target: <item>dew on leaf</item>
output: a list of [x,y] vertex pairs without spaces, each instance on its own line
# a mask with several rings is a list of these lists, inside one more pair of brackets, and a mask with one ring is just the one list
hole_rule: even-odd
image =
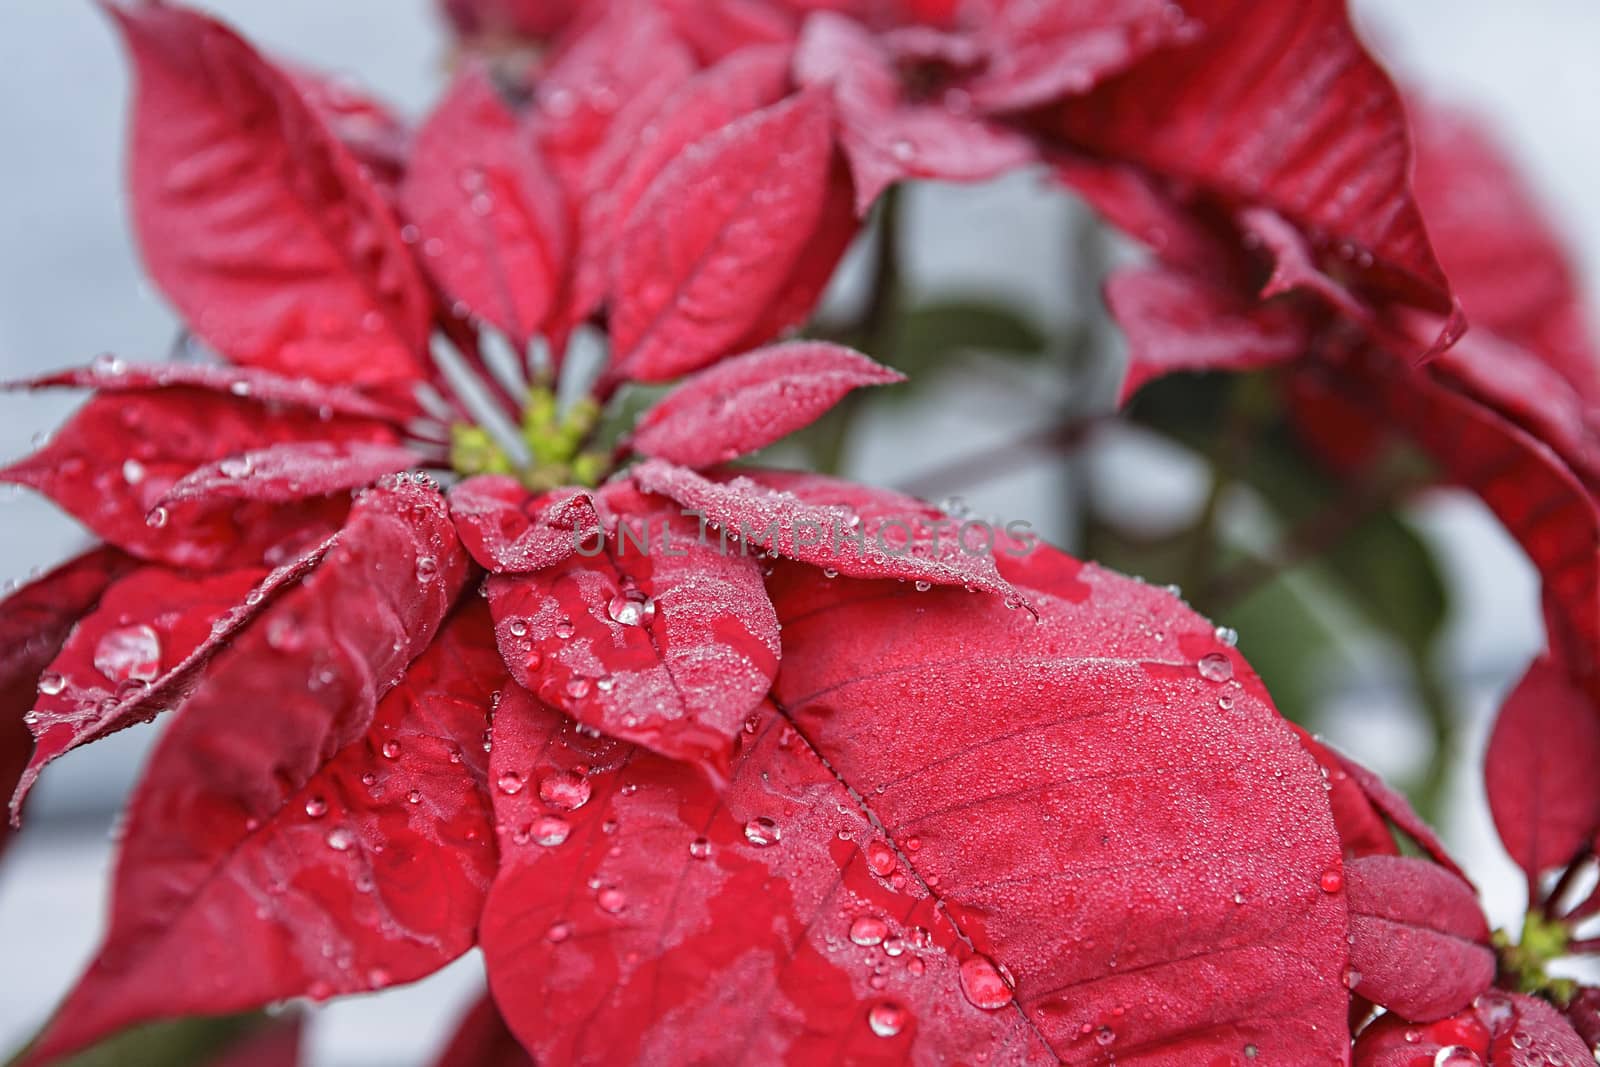
[[504,795],[513,796],[521,792],[525,785],[525,781],[522,775],[513,771],[507,771],[500,774],[497,779],[497,787]]
[[1460,1045],[1444,1046],[1436,1052],[1433,1061],[1433,1067],[1482,1067],[1483,1061],[1481,1057],[1470,1048]]
[[532,827],[532,839],[542,846],[549,847],[559,846],[566,841],[571,831],[570,823],[558,816],[548,815],[538,820]]
[[314,796],[307,799],[304,809],[309,818],[320,818],[326,814],[328,810],[327,802],[321,796]]
[[54,672],[44,672],[38,680],[38,691],[42,694],[51,696],[60,694],[66,687],[66,679],[61,674]]
[[867,915],[859,917],[852,923],[849,932],[850,941],[861,946],[876,946],[883,942],[889,931],[887,923],[879,917]]
[[981,955],[973,955],[961,963],[959,975],[962,992],[973,1005],[986,1010],[996,1010],[1010,1003],[1014,994],[991,960]]
[[693,858],[703,860],[710,857],[712,850],[710,841],[703,837],[698,837],[691,841],[688,847],[689,854]]
[[347,828],[337,827],[328,832],[325,840],[329,848],[341,852],[348,851],[355,842],[354,836]]
[[555,772],[544,777],[539,784],[539,795],[544,802],[563,810],[575,810],[583,806],[590,799],[592,788],[588,780],[582,776],[569,772]]
[[636,590],[619,593],[611,598],[608,604],[608,613],[613,620],[622,625],[635,627],[647,625],[654,619],[657,609],[654,599]]
[[158,676],[161,664],[161,641],[155,630],[148,625],[138,624],[116,628],[107,632],[96,645],[93,657],[94,667],[114,683],[151,682]]
[[1233,666],[1231,660],[1225,655],[1221,653],[1210,653],[1200,658],[1198,662],[1198,670],[1202,677],[1210,681],[1219,683],[1229,681],[1233,675]]
[[873,1006],[868,1012],[868,1024],[873,1033],[880,1037],[887,1038],[896,1036],[903,1030],[907,1020],[907,1010],[893,1001],[884,1001]]
[[1320,887],[1326,893],[1338,893],[1344,888],[1344,877],[1341,871],[1329,869],[1322,874],[1319,881]]
[[777,843],[781,837],[781,830],[775,821],[767,817],[758,817],[747,822],[744,827],[744,835],[751,844],[757,847],[766,847]]

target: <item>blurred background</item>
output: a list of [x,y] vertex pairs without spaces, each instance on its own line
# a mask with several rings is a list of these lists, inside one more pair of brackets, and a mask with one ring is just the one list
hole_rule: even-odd
[[[907,318],[890,357],[918,379],[913,387],[879,394],[810,438],[810,457],[867,482],[904,487],[933,498],[955,495],[984,516],[1027,520],[1046,537],[1165,583],[1185,569],[1162,555],[1162,541],[1207,514],[1222,546],[1242,554],[1277,537],[1297,498],[1318,492],[1313,474],[1292,467],[1226,485],[1214,496],[1208,462],[1146,426],[1121,421],[1063,440],[1059,426],[1107,411],[1117,383],[1117,339],[1098,309],[1097,283],[1105,264],[1131,253],[1096,231],[1068,199],[1028,173],[982,188],[912,188],[901,206]],[[1301,566],[1201,607],[1240,631],[1240,644],[1287,711],[1435,807],[1446,838],[1483,890],[1495,924],[1520,920],[1521,881],[1493,837],[1478,778],[1486,721],[1542,642],[1535,574],[1485,510],[1465,496],[1439,491],[1382,520],[1352,574],[1337,558]],[[132,359],[161,359],[177,332],[172,315],[142,279],[126,220],[120,177],[126,74],[106,23],[88,2],[13,0],[0,14],[0,378],[15,378],[111,352]],[[1360,0],[1355,6],[1370,43],[1403,82],[1478,111],[1513,152],[1565,232],[1600,307],[1600,146],[1587,108],[1600,98],[1600,7],[1591,0],[1537,0],[1513,7],[1484,0]],[[52,767],[35,796],[27,829],[0,865],[0,1055],[28,1039],[84,964],[101,932],[112,820],[153,732],[124,732]],[[429,0],[219,0],[204,3],[266,48],[355,79],[415,117],[443,84],[447,43]],[[340,1002],[317,1012],[310,1063],[347,1067],[425,1063],[478,985],[475,959],[415,986]],[[0,581],[18,581],[74,551],[83,535],[41,500],[6,491],[0,516]],[[78,397],[0,395],[0,458],[18,457],[66,416]],[[1208,405],[1210,394],[1164,391],[1143,409],[1170,431],[1170,409]],[[844,270],[834,304],[846,306],[872,258],[858,249]],[[1448,732],[1446,756],[1434,759],[1440,732]]]

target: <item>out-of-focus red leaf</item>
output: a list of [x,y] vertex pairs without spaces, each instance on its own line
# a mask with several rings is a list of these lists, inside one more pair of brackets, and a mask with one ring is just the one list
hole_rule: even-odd
[[240,500],[286,503],[370,485],[380,477],[415,467],[421,462],[419,455],[404,446],[358,440],[339,443],[318,441],[274,445],[234,456],[196,469],[173,484],[158,504],[167,507],[193,501],[218,502]]
[[1303,746],[1318,763],[1328,788],[1328,799],[1346,860],[1369,855],[1399,855],[1399,848],[1383,814],[1359,783],[1345,770],[1338,755],[1300,727],[1291,723]]
[[656,6],[670,14],[676,33],[706,62],[715,62],[744,49],[791,42],[796,35],[798,18],[782,4],[773,4],[766,0],[657,0]]
[[393,397],[373,397],[354,387],[318,382],[308,378],[289,378],[258,369],[208,364],[170,363],[144,364],[127,362],[113,357],[100,357],[86,367],[71,368],[4,385],[8,389],[71,388],[92,389],[103,393],[152,391],[175,387],[187,387],[252,400],[266,406],[268,413],[282,406],[317,413],[325,418],[340,416],[404,423],[420,414],[414,405],[397,403]]
[[350,505],[347,495],[308,501],[293,507],[255,501],[189,502],[158,510],[163,499],[177,481],[206,464],[278,444],[314,441],[393,444],[398,435],[384,423],[350,419],[322,419],[318,413],[289,409],[269,414],[248,399],[185,387],[93,396],[44,448],[0,471],[0,479],[40,491],[103,539],[142,558],[187,568],[276,564],[294,559],[336,531]]
[[502,1015],[491,997],[485,993],[462,1017],[449,1043],[435,1063],[434,1067],[535,1067],[534,1062],[507,1027]]
[[129,176],[135,226],[148,270],[200,336],[233,361],[324,381],[365,382],[420,377],[432,317],[429,296],[380,189],[288,78],[221,23],[180,7],[142,4],[110,7],[137,71]]
[[575,206],[614,181],[623,162],[637,146],[636,136],[661,105],[663,99],[695,71],[693,57],[675,34],[668,18],[650,4],[610,4],[565,42],[542,73],[535,88],[533,124],[542,151]]
[[1484,777],[1491,814],[1506,850],[1528,878],[1530,889],[1537,889],[1540,874],[1570,863],[1592,842],[1600,828],[1600,789],[1595,788],[1595,769],[1600,766],[1600,713],[1590,696],[1576,686],[1566,669],[1546,656],[1535,661],[1501,707],[1485,754]]
[[1110,311],[1129,339],[1129,366],[1118,401],[1124,405],[1146,382],[1173,372],[1213,370],[1242,371],[1278,365],[1301,357],[1308,351],[1309,335],[1305,321],[1290,308],[1280,305],[1247,303],[1190,275],[1160,268],[1140,268],[1118,271],[1107,281],[1105,294]]
[[1443,314],[1453,307],[1448,285],[1428,243],[1420,212],[1409,187],[1410,150],[1406,117],[1396,88],[1364,49],[1350,25],[1343,0],[1263,6],[1250,0],[1191,0],[1183,8],[1206,29],[1196,44],[1161,51],[1058,110],[1056,127],[1072,142],[1100,155],[1127,160],[1200,185],[1240,204],[1270,207],[1301,226],[1322,254],[1337,258],[1343,270],[1373,286]]
[[533,495],[510,476],[488,475],[466,479],[452,488],[449,495],[451,514],[465,547],[479,564],[492,572],[533,572],[555,565],[570,557],[580,545],[592,544],[603,532],[592,496],[582,490],[559,490],[549,494]]
[[1414,184],[1435,249],[1476,330],[1486,330],[1535,353],[1566,380],[1590,407],[1600,402],[1600,355],[1594,348],[1581,293],[1563,243],[1506,156],[1488,134],[1465,115],[1412,100],[1411,112],[1415,157]]
[[1164,0],[1049,0],[1000,0],[978,28],[987,60],[980,74],[960,84],[975,106],[988,111],[1014,111],[1042,105],[1065,96],[1085,93],[1103,79],[1124,69],[1158,48],[1199,38],[1203,27],[1185,17],[1181,8]]
[[1221,1058],[1297,1067],[1338,1058],[1345,1043],[1344,896],[1326,879],[1340,872],[1339,848],[1315,766],[1208,624],[1165,594],[1055,556],[1029,561],[1042,621],[948,590],[920,594],[894,583],[834,581],[786,564],[774,578],[786,649],[776,695],[790,715],[759,713],[729,788],[719,795],[687,768],[603,738],[590,739],[518,692],[496,714],[491,776],[513,773],[516,788],[495,793],[503,859],[481,929],[492,988],[512,1027],[536,1059],[576,1063],[629,1062],[645,1049],[669,1059],[724,1062],[1106,1062],[1173,1067]]
[[[38,696],[38,681],[79,618],[93,608],[108,585],[136,564],[117,550],[102,548],[83,553],[0,600],[0,793],[9,794],[16,788],[33,749],[33,739],[25,718]],[[0,819],[0,853],[4,850],[11,832],[10,820]]]
[[689,467],[708,467],[756,451],[815,421],[854,388],[900,382],[904,376],[849,348],[822,342],[791,342],[747,353],[704,370],[668,394],[640,418],[631,440],[637,452]]
[[1002,546],[999,532],[980,522],[963,523],[914,498],[818,475],[795,472],[742,469],[708,477],[661,461],[649,460],[631,469],[632,480],[644,491],[672,498],[707,524],[719,528],[722,542],[751,544],[783,556],[854,578],[896,578],[925,585],[956,585],[1001,595],[1014,605],[1021,603],[1017,593],[995,570],[995,553],[1022,549]]
[[1471,886],[1444,869],[1425,860],[1394,856],[1370,856],[1347,861],[1344,870],[1349,899],[1351,944],[1348,983],[1356,993],[1413,1021],[1431,1022],[1463,1009],[1493,981],[1497,965],[1489,943],[1489,929]]
[[740,727],[769,690],[779,660],[778,624],[762,583],[761,566],[737,545],[728,550],[700,537],[700,527],[668,500],[641,495],[626,481],[608,486],[601,499],[611,529],[603,545],[591,541],[563,563],[529,574],[492,576],[487,584],[501,650],[517,682],[586,725],[672,757],[704,763],[715,775],[726,776]]
[[568,243],[567,210],[560,185],[548,172],[534,140],[500,96],[486,71],[474,64],[465,69],[419,132],[401,192],[402,211],[418,227],[424,264],[448,296],[507,335],[519,347],[525,347],[552,311],[563,283]]
[[302,1061],[301,1053],[304,1016],[297,1013],[288,1018],[272,1020],[224,1049],[222,1053],[208,1062],[209,1067],[299,1067]]
[[1355,1047],[1354,1067],[1554,1067],[1560,1065],[1587,1067],[1594,1055],[1559,1012],[1543,999],[1491,989],[1480,997],[1471,1010],[1427,1026],[1417,1026],[1398,1016],[1386,1016],[1364,1031]]
[[821,11],[807,19],[793,60],[798,83],[815,88],[831,87],[838,111],[841,143],[849,160],[855,183],[856,210],[863,215],[884,189],[905,178],[916,177],[955,181],[983,181],[1032,161],[1036,155],[1030,141],[1018,133],[936,105],[906,101],[890,56],[862,25],[843,16]]
[[1055,176],[1089,204],[1103,218],[1125,234],[1143,243],[1163,264],[1208,279],[1221,288],[1242,289],[1251,282],[1247,257],[1241,255],[1234,221],[1178,183],[1130,165],[1065,153],[1052,159]]
[[622,227],[617,250],[616,302],[610,319],[615,362],[606,372],[614,379],[667,380],[716,360],[759,321],[792,275],[798,258],[815,232],[824,205],[831,156],[830,107],[825,94],[806,93],[738,120],[681,155],[661,172]]
[[1592,987],[1581,988],[1567,1008],[1568,1020],[1583,1041],[1592,1048],[1600,1048],[1600,988]]
[[164,735],[132,800],[117,869],[110,927],[100,951],[34,1053],[41,1061],[64,1055],[129,1024],[179,1015],[225,1013],[292,996],[362,991],[428,974],[467,948],[494,857],[481,785],[470,769],[482,766],[481,739],[493,690],[504,683],[483,609],[472,602],[428,649],[463,584],[467,565],[436,491],[397,478],[364,495],[322,565],[216,656]]
[[291,80],[309,106],[372,177],[390,191],[395,188],[407,165],[411,134],[405,123],[388,105],[366,91],[346,75],[330,74],[300,66],[279,67]]
[[658,113],[632,138],[627,155],[614,168],[617,177],[614,183],[597,183],[581,206],[583,222],[571,314],[581,318],[598,307],[612,291],[612,280],[622,269],[615,263],[618,233],[657,176],[688,147],[750,113],[780,101],[787,87],[788,49],[758,48],[742,52],[684,82],[664,99]]

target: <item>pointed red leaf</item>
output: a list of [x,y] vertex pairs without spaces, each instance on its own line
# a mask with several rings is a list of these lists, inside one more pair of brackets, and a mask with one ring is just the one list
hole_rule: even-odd
[[157,504],[167,508],[194,500],[212,504],[235,500],[286,503],[368,486],[384,475],[404,471],[421,464],[418,455],[406,447],[378,442],[349,441],[340,443],[318,441],[275,445],[234,456],[197,469],[175,482]]
[[181,478],[214,461],[282,443],[314,441],[391,443],[397,438],[393,429],[381,423],[347,419],[323,420],[318,413],[289,409],[266,417],[259,406],[244,398],[184,387],[93,396],[43,449],[0,471],[0,479],[40,491],[103,539],[142,558],[188,568],[273,564],[296,558],[336,530],[350,504],[347,496],[310,501],[291,507],[253,501],[191,502],[156,511],[163,497]]
[[669,501],[643,496],[623,481],[607,487],[601,496],[610,529],[604,545],[592,540],[565,562],[527,575],[492,575],[487,585],[501,651],[519,683],[588,726],[672,757],[704,763],[715,774],[726,775],[740,727],[766,694],[777,668],[779,645],[777,622],[763,586],[760,565],[737,545],[730,552],[701,537],[698,525]]
[[727,352],[761,317],[788,280],[822,213],[831,156],[830,107],[824,94],[806,93],[740,119],[681,155],[658,176],[622,228],[617,249],[616,304],[610,321],[615,363],[607,371],[615,379],[663,381],[710,363]]
[[264,370],[208,364],[170,363],[139,364],[105,356],[84,367],[67,369],[4,385],[6,389],[71,388],[93,389],[103,393],[153,390],[188,387],[256,401],[269,412],[281,406],[316,412],[328,419],[336,415],[403,423],[419,414],[413,404],[399,404],[392,398],[377,398],[350,386],[321,383],[308,378],[287,378]]
[[434,1067],[535,1067],[534,1062],[511,1033],[492,998],[485,993],[462,1017],[448,1045],[435,1062]]
[[1600,766],[1600,713],[1590,696],[1576,686],[1564,667],[1544,656],[1533,663],[1501,707],[1485,754],[1484,777],[1491,813],[1503,845],[1536,890],[1540,874],[1566,865],[1578,857],[1600,831],[1600,789],[1595,789],[1595,769]]
[[961,522],[914,498],[823,476],[785,471],[742,469],[708,477],[658,460],[647,460],[630,471],[635,484],[647,492],[672,498],[703,522],[718,529],[721,543],[746,543],[853,578],[892,578],[926,584],[957,585],[998,594],[1018,604],[1017,592],[995,571],[995,553],[1023,550],[1004,543],[999,531],[980,521]]
[[803,86],[831,89],[838,108],[841,143],[849,159],[854,179],[857,212],[863,214],[886,188],[905,178],[916,177],[955,181],[983,181],[1032,161],[1036,156],[1030,142],[1021,135],[939,106],[906,101],[890,53],[861,24],[841,15],[821,12],[807,19],[794,58],[796,80]]
[[1415,187],[1427,220],[1430,238],[1476,330],[1488,331],[1529,350],[1562,375],[1590,406],[1600,401],[1600,354],[1594,346],[1582,295],[1563,241],[1499,146],[1476,123],[1461,114],[1412,102],[1412,130],[1416,148]]
[[1252,370],[1292,361],[1306,355],[1311,341],[1305,321],[1289,307],[1248,302],[1186,274],[1162,268],[1139,268],[1117,271],[1106,283],[1106,298],[1110,311],[1129,339],[1129,366],[1118,400],[1123,405],[1147,382],[1175,371]]
[[1340,255],[1343,268],[1386,291],[1443,314],[1452,307],[1447,282],[1429,246],[1420,212],[1408,185],[1410,154],[1406,118],[1398,93],[1384,72],[1368,55],[1350,25],[1343,0],[1312,0],[1304,4],[1263,6],[1250,0],[1190,0],[1183,8],[1207,30],[1196,44],[1160,52],[1059,110],[1060,130],[1071,140],[1101,155],[1127,160],[1206,188],[1238,203],[1272,208],[1304,228],[1323,254]]
[[27,720],[35,741],[33,753],[11,799],[12,820],[18,819],[21,804],[46,764],[82,745],[137,724],[183,702],[199,680],[204,667],[283,592],[320,564],[333,538],[301,557],[264,575],[258,568],[192,579],[158,568],[144,568],[108,587],[94,611],[82,618],[40,680],[38,697]]
[[621,267],[615,262],[619,231],[656,178],[686,148],[750,113],[780,101],[787,88],[788,49],[756,48],[739,53],[682,83],[662,101],[660,109],[630,142],[627,153],[611,168],[617,176],[614,182],[596,184],[582,204],[582,231],[572,314],[583,317],[601,305],[610,294]]
[[1600,988],[1591,986],[1580,989],[1569,1005],[1567,1011],[1568,1019],[1574,1030],[1586,1044],[1593,1048],[1600,1048]]
[[418,133],[401,191],[401,205],[408,219],[418,227],[423,262],[448,296],[507,335],[520,349],[525,347],[553,309],[563,282],[568,242],[567,211],[559,183],[548,172],[533,137],[507,106],[484,69],[472,64],[460,76]]
[[1434,862],[1463,880],[1470,882],[1437,835],[1414,809],[1406,797],[1382,780],[1377,774],[1341,753],[1330,751],[1342,768],[1378,812],[1422,849]]
[[1305,749],[1318,763],[1328,788],[1328,799],[1346,860],[1368,855],[1399,855],[1399,848],[1383,814],[1361,786],[1342,765],[1338,755],[1300,727],[1291,724]]
[[1433,1021],[1463,1009],[1490,985],[1496,973],[1495,955],[1489,946],[1489,929],[1471,886],[1446,870],[1419,858],[1371,855],[1345,863],[1345,879],[1349,898],[1351,943],[1349,984],[1356,993],[1417,1023]]
[[1203,28],[1184,17],[1183,10],[1165,0],[1045,0],[1002,0],[980,30],[988,59],[980,75],[961,84],[975,106],[990,111],[1016,111],[1041,105],[1064,96],[1084,93],[1107,76],[1121,71],[1155,49],[1196,39]]
[[[496,1000],[535,1059],[569,1063],[631,1062],[642,1054],[693,1062],[1039,1062],[1161,1064],[1209,1063],[1225,1054],[1286,1067],[1336,1060],[1345,1046],[1344,899],[1322,883],[1340,860],[1317,769],[1250,684],[1210,681],[1195,661],[1213,653],[1243,677],[1246,667],[1214,641],[1213,628],[1161,592],[1056,557],[1033,563],[1041,621],[948,590],[922,594],[892,583],[829,582],[804,568],[782,567],[775,578],[786,644],[778,695],[793,716],[758,714],[728,790],[719,795],[688,768],[583,732],[514,691],[495,717],[491,774],[504,786],[494,794],[503,858],[480,935]],[[1235,698],[1226,715],[1216,711],[1219,690]]]
[[559,490],[546,494],[533,495],[515,479],[500,474],[468,478],[452,488],[449,494],[450,513],[465,547],[479,564],[493,573],[538,571],[568,559],[580,545],[591,544],[601,533],[600,520],[590,493],[580,490]]
[[364,382],[420,377],[431,317],[431,301],[380,190],[289,79],[225,26],[202,15],[170,5],[110,6],[137,72],[129,171],[134,221],[148,270],[200,336],[234,362],[327,381]]
[[[112,549],[101,548],[82,554],[8,595],[0,604],[0,793],[8,794],[16,788],[33,750],[33,740],[25,718],[38,696],[38,681],[81,615],[92,609],[110,582],[135,565],[131,559]],[[0,819],[0,853],[8,842],[11,829],[10,820]]]
[[289,997],[366,990],[428,974],[466,949],[493,858],[481,786],[469,772],[499,673],[482,608],[458,618],[407,675],[407,667],[432,641],[465,579],[466,558],[454,542],[442,500],[427,486],[396,479],[366,494],[321,566],[216,657],[164,736],[132,800],[117,871],[110,929],[100,951],[34,1054],[42,1059],[63,1055],[129,1024],[177,1015],[226,1013]]
[[712,466],[758,450],[815,421],[856,387],[904,382],[904,376],[851,349],[823,342],[791,342],[743,354],[704,370],[673,390],[641,417],[632,436],[634,451],[692,468]]

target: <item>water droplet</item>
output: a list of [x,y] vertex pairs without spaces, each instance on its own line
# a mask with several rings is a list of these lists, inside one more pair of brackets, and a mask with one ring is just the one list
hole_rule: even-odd
[[849,931],[850,940],[855,944],[866,947],[879,945],[883,942],[889,931],[887,923],[879,917],[867,915],[857,918],[852,924]]
[[574,636],[576,629],[570,619],[563,619],[555,626],[555,633],[557,637],[564,640],[569,639]]
[[418,790],[412,790],[407,793],[406,799],[409,804],[416,805],[420,804],[423,798],[422,793]]
[[908,139],[901,138],[894,141],[891,146],[891,152],[895,159],[902,163],[908,163],[916,157],[916,145]]
[[45,672],[39,677],[37,689],[40,693],[46,695],[59,695],[66,687],[66,679],[61,674],[54,672]]
[[915,582],[914,587],[918,592],[927,592],[931,590],[932,586],[931,582],[924,580],[919,580]]
[[1342,977],[1343,982],[1346,988],[1354,990],[1361,982],[1363,978],[1363,973],[1353,967],[1346,967],[1343,972]]
[[744,835],[751,844],[757,847],[766,847],[777,843],[781,837],[781,830],[774,820],[766,817],[758,817],[747,822],[744,827]]
[[522,775],[513,771],[506,771],[498,776],[497,785],[500,791],[509,796],[519,794],[524,787],[525,781]]
[[996,1010],[1010,1003],[1013,993],[992,962],[986,956],[974,955],[961,963],[959,975],[962,992],[973,1005],[986,1010]]
[[590,695],[592,684],[589,679],[581,677],[575,677],[569,680],[565,688],[567,695],[574,699],[581,700]]
[[710,857],[712,850],[710,841],[703,837],[698,837],[691,841],[688,847],[689,854],[693,858],[703,860]]
[[542,779],[539,786],[539,795],[544,802],[563,810],[575,810],[587,803],[590,798],[592,789],[588,779],[570,772],[555,772]]
[[906,1009],[894,1002],[885,1001],[873,1006],[868,1012],[868,1024],[874,1035],[885,1038],[894,1037],[902,1031],[906,1023],[908,1015]]
[[886,876],[892,872],[898,864],[893,850],[882,841],[873,840],[866,848],[865,853],[868,865],[872,871],[880,876]]
[[1202,677],[1210,681],[1218,683],[1225,682],[1231,679],[1233,675],[1233,668],[1231,660],[1225,655],[1221,653],[1210,653],[1200,658],[1198,662],[1198,670]]
[[131,486],[136,486],[144,481],[146,474],[145,467],[136,459],[130,458],[125,460],[122,466],[122,475],[125,482]]
[[159,673],[161,664],[161,644],[157,632],[148,625],[138,624],[114,629],[104,634],[96,646],[93,658],[95,668],[116,684],[153,681]]
[[1329,869],[1322,874],[1319,883],[1323,891],[1330,894],[1340,892],[1344,886],[1344,877],[1341,871]]
[[608,603],[608,613],[613,620],[622,625],[631,626],[646,626],[654,619],[656,612],[656,604],[654,599],[637,590],[632,590],[614,595]]
[[419,581],[426,582],[438,573],[438,562],[436,558],[431,556],[420,556],[416,562],[416,573]]
[[314,796],[307,799],[305,803],[305,812],[311,819],[320,818],[326,814],[328,809],[327,803],[321,796]]
[[152,528],[160,528],[165,527],[169,518],[168,510],[164,507],[155,507],[146,517],[146,525]]
[[1102,1025],[1095,1030],[1094,1037],[1096,1043],[1103,1047],[1109,1046],[1115,1042],[1116,1038],[1115,1032],[1108,1026]]
[[1236,646],[1238,641],[1238,634],[1236,630],[1232,628],[1224,626],[1216,627],[1214,636],[1219,643],[1226,647],[1231,648]]
[[391,739],[382,743],[380,750],[383,757],[390,760],[395,760],[399,758],[401,751],[401,747],[399,742]]
[[597,904],[601,909],[609,914],[619,914],[626,906],[626,897],[623,891],[614,887],[608,887],[600,890],[596,897]]
[[1439,1049],[1435,1054],[1433,1061],[1433,1067],[1482,1067],[1483,1061],[1479,1055],[1470,1048],[1460,1045],[1451,1045]]
[[542,846],[549,847],[559,846],[567,840],[571,831],[570,823],[557,816],[550,815],[541,818],[532,826],[532,839]]
[[574,931],[574,924],[566,920],[557,920],[547,928],[546,937],[551,943],[560,943],[569,939]]
[[347,828],[337,827],[327,832],[326,841],[329,848],[341,852],[349,850],[355,844],[355,837]]
[[528,629],[526,621],[520,618],[515,618],[508,623],[508,630],[513,636],[520,637],[526,636]]

